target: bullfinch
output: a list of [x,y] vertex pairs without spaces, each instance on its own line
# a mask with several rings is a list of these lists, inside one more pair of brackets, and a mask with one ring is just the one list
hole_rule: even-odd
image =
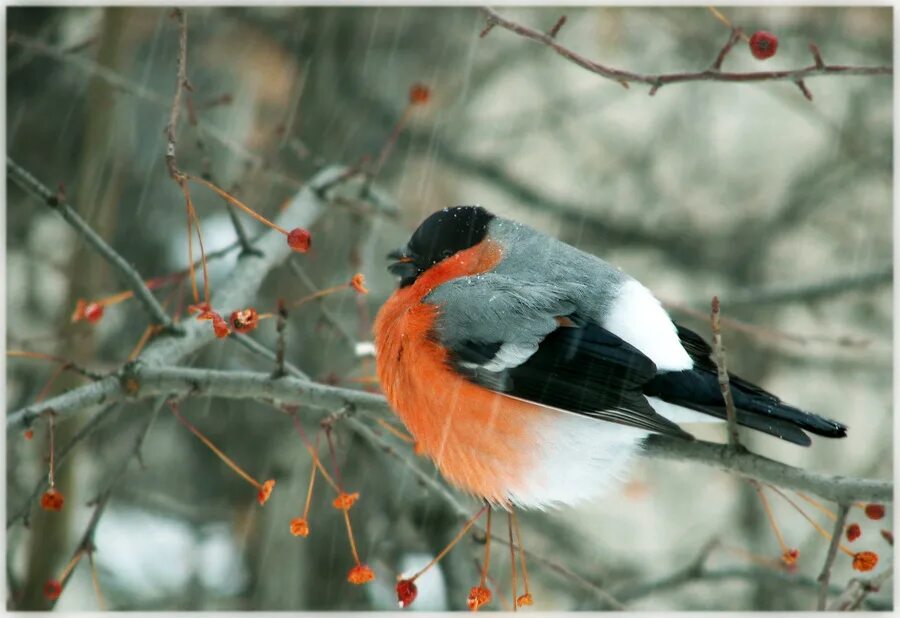
[[[389,270],[399,277],[399,286],[379,311],[374,325],[377,372],[385,396],[419,445],[451,483],[500,507],[543,508],[573,504],[596,495],[625,474],[628,462],[652,432],[693,440],[677,423],[724,420],[726,413],[710,346],[696,333],[674,322],[647,287],[611,264],[520,223],[496,216],[480,206],[459,206],[434,212],[419,225],[404,248],[391,253]],[[789,405],[753,383],[731,374],[730,379],[739,424],[805,447],[811,443],[808,433],[834,438],[846,436],[845,425]]]

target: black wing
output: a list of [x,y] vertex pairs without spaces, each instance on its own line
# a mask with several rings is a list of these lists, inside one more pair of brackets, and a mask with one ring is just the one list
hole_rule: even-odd
[[495,361],[503,346],[500,342],[470,341],[455,342],[451,348],[451,366],[468,379],[485,387],[514,397],[585,416],[688,439],[693,437],[653,410],[643,394],[643,387],[657,375],[656,365],[636,348],[596,323],[583,321],[573,314],[558,328],[545,337],[534,352],[520,363],[500,368]]
[[[845,437],[847,428],[842,424],[784,403],[779,398],[758,386],[729,372],[729,379],[735,404],[738,424],[767,433],[799,445],[807,446],[812,442],[805,431],[827,437]],[[699,335],[684,327],[676,324],[682,345],[693,360],[694,368],[685,371],[661,373],[644,386],[644,393],[668,402],[724,419],[727,415],[718,380],[716,365],[711,357],[712,349]]]

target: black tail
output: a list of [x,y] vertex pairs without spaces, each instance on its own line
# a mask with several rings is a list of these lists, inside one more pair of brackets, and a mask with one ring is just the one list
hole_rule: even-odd
[[[737,413],[738,424],[767,433],[799,445],[807,446],[812,442],[804,430],[824,437],[837,438],[846,437],[846,426],[835,421],[807,412],[786,404],[769,392],[733,374],[728,374]],[[711,348],[699,335],[679,325],[678,332],[682,344],[694,361],[694,368],[686,371],[661,373],[644,386],[644,395],[657,397],[670,403],[721,418],[726,418],[726,409],[718,381],[716,367],[711,358]]]

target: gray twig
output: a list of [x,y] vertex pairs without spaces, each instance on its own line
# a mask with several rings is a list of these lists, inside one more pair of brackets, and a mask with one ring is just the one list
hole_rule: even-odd
[[858,578],[853,578],[845,590],[832,604],[827,607],[827,611],[849,611],[857,609],[867,598],[869,594],[878,590],[886,583],[892,580],[893,572],[893,563],[890,563],[881,574],[870,579],[866,580]]
[[[51,407],[60,418],[91,406],[132,397],[140,398],[165,394],[187,396],[210,396],[226,398],[271,400],[326,409],[335,409],[348,405],[360,411],[389,415],[390,409],[381,395],[324,385],[290,377],[274,380],[266,373],[160,366],[146,362],[133,364],[115,376],[85,385],[43,402],[25,407],[6,416],[8,429],[20,425]],[[785,488],[814,494],[824,499],[839,503],[859,501],[876,502],[893,502],[893,482],[825,475],[789,466],[743,450],[739,451],[725,445],[653,435],[647,442],[641,454],[652,458],[703,463],[742,476]],[[154,356],[165,349],[161,347],[153,350]]]
[[748,83],[755,82],[790,81],[798,83],[807,78],[826,75],[870,75],[892,75],[892,66],[851,66],[825,65],[819,56],[814,65],[799,69],[775,71],[741,72],[722,72],[715,65],[702,71],[649,74],[643,74],[615,68],[595,62],[560,44],[550,35],[504,18],[490,8],[485,7],[481,9],[486,14],[488,27],[499,26],[522,37],[533,40],[553,49],[556,53],[573,63],[593,73],[614,81],[627,88],[629,83],[642,83],[651,86],[650,95],[654,94],[660,87],[670,84],[703,81]]
[[155,323],[172,332],[175,328],[170,318],[146,285],[138,272],[114,249],[66,202],[65,197],[53,192],[9,157],[7,157],[7,171],[9,178],[29,194],[53,209],[61,215],[66,222],[118,271],[127,286],[131,289],[150,317]]
[[736,449],[741,449],[739,437],[736,410],[730,385],[725,352],[722,340],[719,318],[720,314],[720,304],[718,296],[714,296],[711,305],[711,318],[713,341],[713,356],[717,369],[717,374],[721,392],[725,403],[729,442],[730,446]]
[[850,506],[846,503],[841,503],[839,506],[827,555],[822,570],[817,580],[820,584],[817,601],[817,610],[823,611],[826,606],[832,567],[834,562],[846,522]]

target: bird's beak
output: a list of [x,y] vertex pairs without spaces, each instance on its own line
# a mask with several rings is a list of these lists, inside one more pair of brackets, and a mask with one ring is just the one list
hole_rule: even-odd
[[414,258],[408,254],[406,248],[401,248],[390,252],[387,256],[388,259],[394,261],[388,266],[388,270],[393,274],[402,278],[414,277],[417,273],[417,268],[414,262]]

